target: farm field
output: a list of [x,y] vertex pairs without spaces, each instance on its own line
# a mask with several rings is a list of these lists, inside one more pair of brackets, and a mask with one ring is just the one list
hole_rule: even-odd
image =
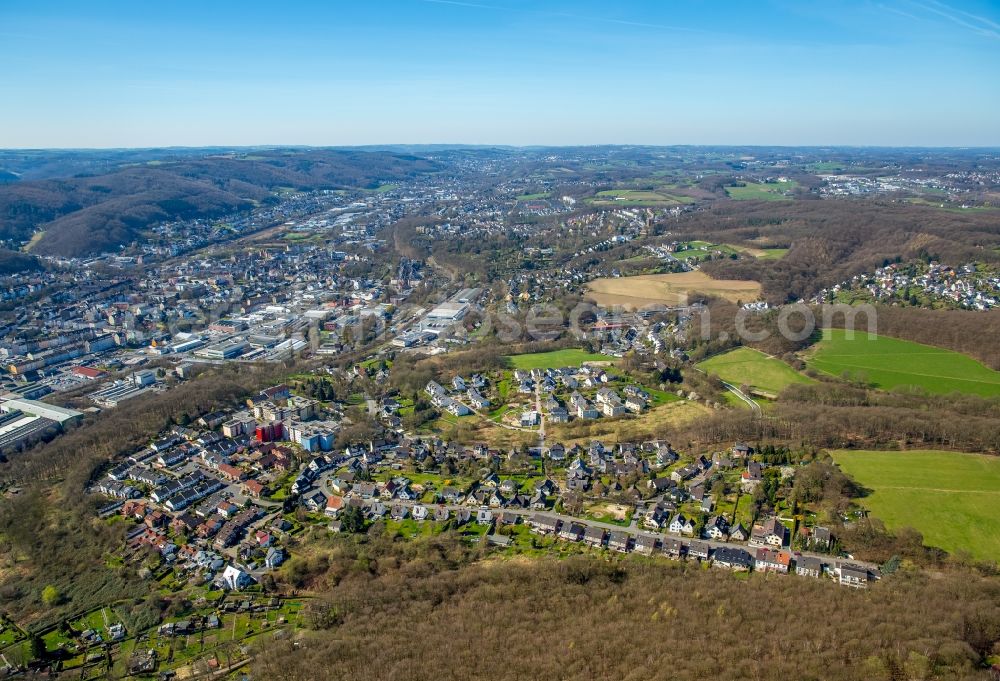
[[695,202],[693,198],[686,196],[669,194],[661,191],[645,190],[616,189],[598,192],[594,197],[590,197],[586,201],[593,205],[622,205],[626,206],[645,205],[677,205]]
[[627,277],[594,279],[588,286],[588,298],[603,306],[619,305],[632,309],[651,304],[679,305],[686,303],[688,294],[698,292],[717,295],[733,302],[740,301],[747,302],[755,300],[760,296],[761,283],[747,280],[717,280],[700,271],[678,273],[642,275]]
[[733,200],[760,200],[773,201],[792,200],[783,193],[795,188],[797,183],[790,181],[781,183],[756,183],[748,182],[743,186],[725,188],[727,195]]
[[751,247],[732,245],[725,245],[734,250],[749,254],[759,259],[768,260],[777,260],[782,258],[791,249],[785,248],[767,248]]
[[884,389],[908,386],[915,386],[937,394],[959,392],[987,396],[1000,395],[1000,373],[965,355],[952,351],[885,336],[877,336],[855,331],[853,339],[848,339],[844,329],[831,329],[823,331],[823,337],[808,362],[810,367],[834,376],[846,376],[853,380],[862,380]]
[[899,452],[841,450],[830,452],[841,469],[872,492],[861,503],[892,530],[911,525],[924,535],[925,543],[951,552],[966,550],[977,558],[1000,561],[1000,522],[995,511],[1000,503],[1000,458],[986,455],[927,450]]
[[720,252],[727,255],[739,252],[740,248],[724,244],[719,245],[704,241],[692,241],[680,245],[683,250],[679,250],[674,254],[680,259],[685,259],[690,257],[705,258],[712,255],[716,252]]
[[792,383],[813,383],[812,379],[796,371],[785,363],[752,348],[741,347],[700,362],[697,366],[705,372],[719,376],[722,380],[737,386],[746,384],[766,392],[777,394]]
[[681,249],[674,254],[681,260],[691,257],[704,258],[719,253],[726,255],[741,253],[752,255],[757,259],[774,260],[780,259],[788,252],[789,248],[766,248],[746,246],[731,244],[715,244],[705,241],[692,241],[681,244]]
[[616,358],[611,356],[595,353],[589,353],[584,350],[571,348],[546,352],[507,356],[512,368],[527,370],[538,368],[578,367],[587,362],[613,362]]

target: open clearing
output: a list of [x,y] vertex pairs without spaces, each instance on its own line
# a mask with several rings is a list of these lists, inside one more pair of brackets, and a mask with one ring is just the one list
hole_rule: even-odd
[[677,205],[695,202],[693,198],[688,196],[669,194],[661,191],[647,190],[616,189],[598,192],[595,196],[586,199],[587,204],[607,206],[611,205],[628,206],[651,205]]
[[749,347],[741,347],[700,362],[697,366],[705,372],[719,376],[722,380],[737,386],[745,384],[769,393],[776,394],[793,383],[813,383],[812,379],[799,373],[782,361]]
[[908,526],[916,528],[924,535],[926,544],[950,551],[965,550],[977,558],[1000,561],[1000,520],[995,512],[1000,505],[1000,457],[940,451],[915,451],[897,452],[844,450],[831,452],[837,464],[849,475],[873,492],[861,502],[891,529]]
[[546,426],[546,440],[550,442],[560,442],[569,447],[576,444],[586,446],[593,440],[639,441],[662,436],[663,428],[669,426],[680,427],[701,419],[712,413],[711,409],[702,404],[685,400],[674,400],[653,408],[635,417],[613,418],[602,418],[591,420],[576,419],[568,423],[551,423]]
[[766,248],[752,247],[733,245],[727,245],[732,249],[746,253],[759,259],[770,260],[777,260],[782,258],[790,250],[787,248]]
[[727,195],[733,200],[762,200],[771,201],[792,200],[785,193],[795,188],[797,183],[790,181],[775,183],[759,183],[747,182],[744,186],[730,187],[725,188]]
[[845,376],[850,379],[863,381],[884,389],[908,386],[915,386],[937,394],[959,392],[987,396],[1000,395],[1000,373],[965,355],[952,351],[890,337],[870,335],[864,332],[855,332],[851,340],[844,329],[830,329],[823,332],[824,336],[808,363],[813,368],[835,376]]
[[528,370],[538,368],[544,369],[549,368],[578,367],[587,362],[613,362],[616,358],[611,356],[595,353],[589,353],[584,350],[571,348],[546,352],[507,356],[512,368]]
[[687,303],[689,294],[697,292],[719,296],[733,302],[739,301],[750,302],[759,298],[761,287],[759,282],[744,280],[716,280],[700,271],[678,273],[645,275],[626,277],[596,279],[588,285],[588,297],[599,305],[606,306],[620,305],[632,309],[651,304],[682,305]]

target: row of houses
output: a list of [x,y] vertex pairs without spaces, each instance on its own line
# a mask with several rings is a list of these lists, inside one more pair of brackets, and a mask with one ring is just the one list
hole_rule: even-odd
[[737,546],[716,546],[710,543],[696,540],[686,541],[682,539],[641,532],[636,534],[623,530],[609,530],[581,521],[567,521],[552,515],[534,514],[528,521],[531,531],[536,534],[555,537],[561,540],[583,543],[592,548],[603,548],[622,553],[636,552],[645,555],[663,555],[674,559],[689,558],[709,562],[714,566],[727,569],[787,574],[792,573],[805,576],[817,577],[828,575],[844,586],[863,587],[879,576],[863,566],[835,559],[825,560],[816,556],[807,555],[774,546],[751,546],[750,550]]

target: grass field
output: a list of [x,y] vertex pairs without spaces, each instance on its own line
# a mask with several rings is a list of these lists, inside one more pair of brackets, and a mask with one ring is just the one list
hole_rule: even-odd
[[826,330],[808,364],[813,368],[835,376],[843,376],[867,382],[884,389],[906,386],[916,386],[933,393],[943,394],[959,392],[988,396],[1000,395],[1000,372],[994,371],[968,356],[952,351],[884,336],[870,336],[863,332],[856,332],[853,339],[848,339],[845,331],[841,329]]
[[926,544],[950,551],[965,550],[977,558],[1000,561],[1000,517],[995,513],[1000,504],[1000,457],[939,451],[882,452],[878,451],[833,451],[834,459],[846,473],[873,492],[862,500],[863,504],[890,528],[914,527],[924,535]]
[[814,381],[796,371],[785,363],[752,348],[741,347],[700,362],[697,366],[707,373],[715,374],[725,381],[738,386],[746,384],[764,391],[777,394],[789,385],[796,383],[810,383]]
[[616,189],[598,192],[595,196],[587,199],[588,203],[595,205],[615,205],[626,206],[649,205],[675,205],[694,202],[693,197],[674,195],[659,191],[647,190]]
[[691,257],[705,258],[714,254],[720,252],[726,255],[737,253],[741,250],[741,248],[724,244],[715,244],[704,241],[692,241],[680,245],[682,250],[678,250],[675,254],[679,259],[685,259]]
[[791,200],[791,197],[785,196],[784,193],[793,189],[797,183],[789,181],[781,183],[755,183],[747,182],[743,187],[726,187],[726,193],[731,199],[738,200],[763,200],[772,201]]
[[575,444],[587,445],[594,439],[618,441],[640,441],[652,437],[666,425],[681,427],[705,417],[713,411],[702,404],[681,400],[674,400],[653,408],[634,418],[601,418],[593,420],[576,420],[563,424],[549,424],[546,428],[546,440],[552,442],[560,442],[569,447]]
[[536,353],[508,356],[511,368],[528,370],[538,368],[549,368],[578,367],[587,362],[613,362],[617,358],[597,353],[590,353],[583,350],[571,348],[540,353]]
[[619,305],[633,309],[646,305],[659,303],[669,305],[685,304],[689,293],[698,292],[717,295],[733,302],[740,301],[747,302],[755,300],[760,296],[761,283],[747,280],[716,280],[700,271],[682,272],[682,273],[643,275],[627,277],[594,279],[588,286],[588,297],[599,305],[608,306]]
[[787,248],[769,248],[749,247],[729,245],[732,249],[750,254],[759,259],[768,260],[777,260],[782,258],[790,250]]

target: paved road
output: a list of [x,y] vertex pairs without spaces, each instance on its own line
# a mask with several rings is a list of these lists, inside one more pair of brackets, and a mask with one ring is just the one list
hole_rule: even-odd
[[[751,547],[747,543],[735,542],[725,542],[708,539],[698,539],[678,534],[649,531],[639,529],[635,518],[629,526],[625,526],[562,514],[551,511],[537,511],[525,509],[491,509],[496,513],[504,512],[528,518],[537,514],[559,519],[563,522],[575,522],[587,527],[598,527],[610,531],[622,531],[634,536],[641,534],[658,536],[662,538],[672,538],[684,540],[689,542],[693,540],[702,542],[714,549],[726,547],[735,547],[747,549],[752,553],[758,547]],[[874,571],[878,571],[878,565],[856,560],[838,559],[828,554],[823,554],[801,551],[796,551],[798,555],[814,557],[828,563],[835,560],[839,560],[864,567]],[[443,504],[451,511],[464,508],[474,512],[480,508],[476,506]],[[393,500],[385,505],[390,506],[397,504],[412,507],[421,503],[416,501],[407,501]],[[441,506],[441,504],[423,504],[429,507]]]
[[740,399],[750,406],[755,415],[759,417],[762,413],[760,406],[737,387],[729,383],[723,382],[723,385]]
[[541,407],[541,399],[540,386],[536,380],[535,389],[535,409],[539,416],[539,451],[544,453],[545,449],[545,419]]
[[460,403],[467,407],[472,413],[486,420],[495,425],[508,430],[527,432],[534,432],[532,429],[515,426],[505,423],[501,420],[496,420],[490,417],[486,414],[474,408],[470,405],[460,400],[454,400]]

